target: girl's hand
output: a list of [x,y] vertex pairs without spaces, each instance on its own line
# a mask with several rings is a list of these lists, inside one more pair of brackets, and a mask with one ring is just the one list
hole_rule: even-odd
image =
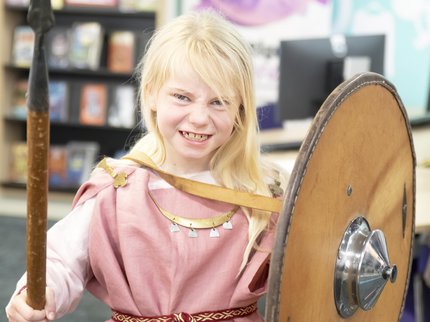
[[27,295],[26,289],[19,294],[13,297],[9,304],[6,308],[6,312],[9,322],[24,322],[28,321],[35,322],[46,322],[54,319],[56,306],[55,301],[54,291],[50,288],[46,288],[46,302],[44,310],[35,310],[26,303]]

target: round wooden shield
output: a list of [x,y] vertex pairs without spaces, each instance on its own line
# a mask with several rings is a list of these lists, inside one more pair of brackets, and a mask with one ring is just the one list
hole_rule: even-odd
[[[381,76],[374,73],[360,74],[338,86],[322,105],[301,147],[288,185],[284,207],[277,229],[275,245],[271,260],[265,322],[333,322],[346,320],[357,322],[387,322],[400,321],[407,289],[412,259],[412,243],[414,235],[415,191],[415,155],[410,127],[404,107],[393,85]],[[380,230],[384,233],[389,263],[397,267],[397,277],[387,281],[371,309],[359,308],[348,317],[342,316],[335,298],[335,273],[340,249],[350,224],[358,217],[363,217],[372,230]],[[357,295],[352,289],[352,297]],[[352,288],[357,284],[352,282]]]

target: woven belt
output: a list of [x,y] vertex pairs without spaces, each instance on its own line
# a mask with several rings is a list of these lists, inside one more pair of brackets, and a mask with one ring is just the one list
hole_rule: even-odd
[[219,321],[223,321],[230,320],[234,318],[247,316],[257,311],[257,303],[254,303],[245,307],[229,309],[217,311],[210,311],[197,313],[193,314],[183,313],[177,313],[169,315],[157,316],[150,317],[136,316],[131,315],[113,310],[112,320],[116,322],[182,322]]

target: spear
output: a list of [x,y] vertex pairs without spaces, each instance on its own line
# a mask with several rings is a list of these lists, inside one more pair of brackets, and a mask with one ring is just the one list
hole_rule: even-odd
[[49,131],[49,107],[48,74],[45,55],[44,34],[54,25],[54,18],[51,6],[50,0],[32,0],[29,7],[27,19],[35,34],[34,53],[29,75],[27,129],[28,166],[27,189],[27,303],[35,309],[42,310],[45,305],[46,270],[46,238],[47,216],[48,175]]

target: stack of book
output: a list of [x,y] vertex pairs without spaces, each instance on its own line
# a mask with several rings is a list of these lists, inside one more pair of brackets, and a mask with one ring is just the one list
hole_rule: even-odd
[[81,90],[80,109],[79,118],[79,123],[83,125],[105,126],[129,128],[133,127],[136,123],[135,88],[131,85],[123,85],[111,86],[101,83],[89,83],[82,85]]
[[[64,26],[54,26],[47,34],[47,40],[46,44],[48,65],[52,68],[65,69],[71,68],[80,69],[98,70],[104,68],[113,73],[118,73],[131,74],[139,59],[142,55],[147,42],[151,33],[125,30],[116,30],[106,33],[101,24],[97,22],[75,22],[72,26],[68,27]],[[12,50],[12,61],[16,66],[23,67],[30,67],[32,60],[34,41],[35,36],[33,30],[28,25],[20,25],[15,28]],[[102,61],[102,51],[106,46],[107,52],[106,67]]]
[[32,62],[33,52],[34,47],[35,35],[31,27],[26,25],[20,25],[15,28],[13,37],[12,56],[12,60],[15,65],[19,67],[30,67]]
[[[134,86],[122,84],[116,85],[108,85],[104,83],[82,83],[76,84],[72,82],[61,80],[53,80],[49,82],[49,106],[50,120],[55,122],[64,123],[69,123],[94,126],[105,126],[125,128],[131,128],[137,123],[136,91]],[[17,119],[25,120],[27,112],[27,103],[26,99],[28,87],[28,79],[20,79],[15,84],[14,91],[12,97],[10,116]],[[80,96],[78,109],[70,107],[70,93],[74,88]]]
[[[51,145],[49,152],[49,161],[48,165],[49,177],[49,184],[51,188],[60,187],[69,187],[74,188],[80,185],[88,179],[99,157],[99,144],[95,142],[90,142],[72,141],[65,145]],[[20,183],[25,183],[27,179],[27,161],[28,152],[26,142],[16,142],[11,145],[10,171],[10,175],[9,179],[13,182]]]

